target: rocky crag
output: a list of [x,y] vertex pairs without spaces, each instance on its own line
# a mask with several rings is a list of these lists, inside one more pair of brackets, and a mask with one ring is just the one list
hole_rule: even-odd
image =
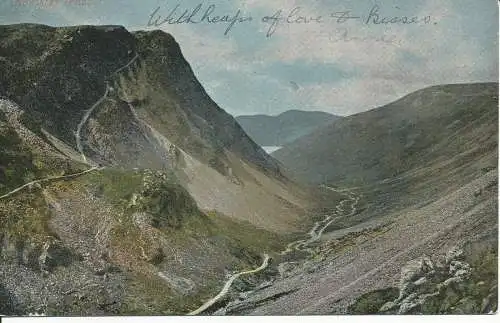
[[0,280],[0,314],[91,315],[124,314],[179,314],[191,311],[216,292],[228,272],[253,266],[260,262],[262,252],[278,250],[286,239],[285,232],[300,231],[305,221],[302,215],[311,204],[310,195],[283,175],[279,164],[250,139],[232,117],[213,102],[196,79],[173,36],[160,31],[130,33],[121,26],[81,26],[56,28],[31,24],[0,26]]

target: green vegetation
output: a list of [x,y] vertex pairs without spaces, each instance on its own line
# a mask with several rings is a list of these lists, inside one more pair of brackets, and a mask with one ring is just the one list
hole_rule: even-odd
[[196,215],[200,214],[193,199],[189,195],[180,185],[169,185],[166,183],[162,183],[154,188],[149,188],[142,192],[141,210],[151,215],[153,227],[160,228],[168,227],[179,228],[181,227],[183,221],[190,216]]
[[393,300],[397,298],[399,294],[399,289],[391,287],[385,289],[377,290],[367,293],[358,298],[355,302],[349,306],[348,311],[351,314],[377,314],[381,306],[388,302]]
[[121,307],[119,311],[120,315],[180,315],[185,314],[197,308],[201,299],[207,299],[213,296],[221,287],[220,281],[216,280],[211,280],[207,281],[204,289],[194,294],[186,295],[182,295],[169,288],[159,276],[155,275],[140,273],[132,273],[127,280],[124,298]]
[[255,228],[252,224],[235,220],[211,210],[205,214],[199,211],[194,201],[186,190],[177,183],[173,175],[160,172],[155,175],[149,171],[137,171],[133,172],[124,170],[108,168],[102,171],[89,174],[76,180],[86,183],[91,186],[96,193],[103,196],[110,202],[123,209],[123,220],[127,221],[133,212],[143,212],[149,215],[153,227],[167,232],[170,238],[177,237],[184,240],[193,236],[220,236],[230,240],[233,244],[252,249],[259,257],[263,250],[280,250],[284,243],[283,239],[278,235],[262,229]]
[[[129,273],[125,298],[119,313],[132,315],[147,314],[179,314],[193,310],[200,301],[214,295],[221,287],[220,275],[216,273],[199,273],[204,276],[203,285],[194,293],[183,295],[171,289],[156,273],[166,258],[163,242],[178,250],[192,250],[193,246],[203,242],[211,250],[217,250],[217,260],[236,271],[251,268],[261,262],[261,253],[281,250],[285,242],[276,234],[255,227],[249,223],[234,220],[215,211],[201,212],[186,190],[179,185],[173,175],[161,172],[149,171],[132,171],[116,169],[106,169],[64,184],[66,188],[76,191],[82,190],[82,184],[93,193],[102,197],[115,208],[112,216],[116,221],[111,232],[111,246],[115,251],[115,261]],[[204,249],[193,249],[199,256],[201,261],[206,258]],[[146,230],[137,225],[137,221],[150,228]],[[137,214],[142,214],[141,219],[137,220]]]
[[108,200],[114,203],[120,203],[122,206],[127,204],[132,196],[141,186],[143,182],[143,175],[141,172],[127,171],[116,168],[107,168],[98,172],[89,173],[87,176],[79,178],[75,181],[88,185],[93,188],[96,195],[100,197],[103,196]]
[[[39,172],[33,164],[33,157],[31,152],[23,144],[16,132],[4,122],[0,120],[0,195],[24,184],[29,181],[34,179]],[[0,115],[4,117],[3,113],[0,112]]]
[[475,314],[486,313],[497,310],[498,302],[498,293],[497,289],[498,281],[498,251],[495,246],[486,246],[483,244],[469,244],[465,249],[465,261],[471,265],[472,269],[471,277],[463,282],[451,284],[441,290],[438,296],[432,298],[421,307],[420,312],[424,314]]
[[241,254],[242,251],[251,252],[254,258],[257,262],[261,261],[261,256],[263,252],[270,252],[282,250],[286,244],[285,239],[277,234],[261,229],[257,228],[248,222],[238,221],[222,215],[212,212],[212,216],[208,217],[214,228],[209,233],[212,235],[225,235],[234,242],[233,244],[245,249],[241,249],[235,254]]
[[[245,162],[267,161],[266,168],[276,168],[277,164],[249,140],[231,116],[222,111],[204,92],[171,36],[162,32],[129,34],[124,28],[83,26],[63,28],[23,24],[15,26],[0,26],[0,41],[4,47],[0,61],[0,69],[5,70],[0,79],[8,98],[22,103],[26,113],[19,116],[20,123],[32,132],[27,136],[9,125],[5,115],[0,112],[0,195],[35,179],[78,172],[88,167],[57,154],[57,147],[51,146],[41,129],[49,131],[56,139],[58,149],[75,148],[75,130],[85,110],[94,105],[103,94],[107,83],[113,87],[106,101],[95,112],[83,132],[93,150],[99,150],[100,158],[128,169],[108,168],[70,179],[45,181],[0,201],[0,237],[16,245],[1,255],[8,269],[16,265],[11,256],[28,257],[37,264],[47,242],[53,242],[78,253],[79,261],[73,268],[59,267],[45,277],[57,282],[72,281],[75,270],[103,276],[96,289],[95,298],[106,299],[100,295],[108,278],[119,280],[126,276],[125,297],[111,300],[121,305],[120,314],[169,314],[186,312],[217,292],[227,271],[252,268],[261,261],[261,253],[282,249],[283,240],[277,235],[214,212],[204,213],[172,174],[147,170],[129,170],[133,167],[156,167],[134,162],[136,155],[150,157],[131,129],[129,110],[123,103],[125,93],[134,102],[135,112],[178,147],[172,152],[182,164],[180,149],[225,174],[229,165],[225,152],[229,151]],[[75,293],[56,301],[45,309],[49,315],[88,313],[101,303],[83,292],[79,300]],[[185,294],[167,278],[157,276],[162,271],[182,275],[183,282],[195,282],[195,286]],[[156,151],[164,146],[154,131],[144,137]],[[117,75],[111,74],[137,54],[139,59]],[[57,286],[47,286],[50,299],[61,296]],[[21,295],[20,303],[37,303],[31,296]],[[23,271],[23,280],[40,274]],[[122,119],[110,118],[118,112],[125,112]],[[112,119],[115,127],[103,131]],[[79,283],[76,279],[70,288],[79,289]],[[47,256],[47,263],[51,263],[54,252]],[[124,140],[116,144],[114,136]],[[121,272],[108,271],[111,266]],[[48,304],[33,304],[41,308]],[[15,290],[21,294],[26,290]]]
[[[161,172],[145,171],[133,171],[109,168],[98,172],[94,172],[78,178],[50,183],[50,190],[66,195],[84,191],[104,201],[111,207],[109,215],[114,223],[110,233],[112,255],[110,261],[126,272],[125,294],[117,314],[141,315],[150,314],[180,314],[195,309],[201,300],[211,297],[222,287],[220,273],[200,273],[204,278],[203,285],[197,287],[196,291],[185,295],[171,288],[157,273],[165,259],[164,242],[178,250],[188,250],[202,241],[211,250],[215,250],[217,259],[233,270],[241,270],[251,268],[260,263],[262,253],[282,249],[284,243],[278,235],[256,228],[251,224],[234,220],[214,211],[202,213],[187,192],[169,175]],[[0,203],[0,219],[1,235],[5,234],[19,242],[21,247],[26,244],[31,245],[34,269],[38,264],[36,260],[44,243],[49,240],[58,240],[48,227],[51,213],[44,198],[38,189],[32,192],[28,191]],[[48,307],[47,311],[54,315],[85,313],[85,309],[93,304],[91,299],[71,299],[60,308]],[[144,214],[144,224],[152,229],[145,229],[137,225],[136,214]],[[194,249],[202,262],[206,258],[204,249]],[[89,217],[86,221],[98,221],[97,217],[93,219],[93,214],[89,213],[83,217]]]
[[[439,288],[438,285],[448,278],[448,267],[438,268],[436,274],[428,279],[428,281],[413,291],[421,295],[425,294],[430,295],[422,304],[412,308],[408,314],[479,314],[497,310],[498,304],[498,252],[495,245],[480,242],[467,244],[464,249],[464,261],[470,265],[472,269],[470,277],[462,281],[454,281]],[[349,308],[349,313],[356,314],[380,314],[380,309],[385,303],[394,301],[399,296],[399,288],[387,288],[369,292],[359,297]],[[385,314],[396,314],[398,310],[392,309],[382,313]]]
[[125,315],[150,315],[154,313],[156,315],[170,315],[187,311],[185,304],[180,303],[181,299],[174,297],[175,293],[158,276],[138,273],[132,273],[130,277],[127,281],[124,300],[120,309],[120,314]]
[[43,198],[37,194],[38,192],[24,193],[21,197],[11,198],[7,201],[0,203],[0,227],[1,228],[0,234],[4,233],[15,241],[30,241],[40,243],[44,242],[50,234],[50,231],[47,224],[50,217],[50,213]]

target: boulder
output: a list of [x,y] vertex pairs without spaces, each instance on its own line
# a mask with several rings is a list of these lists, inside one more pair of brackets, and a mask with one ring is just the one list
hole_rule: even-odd
[[445,260],[446,264],[450,264],[453,260],[463,260],[464,258],[464,254],[463,250],[456,246],[455,246],[446,253]]

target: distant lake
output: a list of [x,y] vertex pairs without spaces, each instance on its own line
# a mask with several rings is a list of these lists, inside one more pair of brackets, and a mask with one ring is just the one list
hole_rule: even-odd
[[263,149],[269,154],[280,149],[281,148],[283,147],[280,146],[262,146]]

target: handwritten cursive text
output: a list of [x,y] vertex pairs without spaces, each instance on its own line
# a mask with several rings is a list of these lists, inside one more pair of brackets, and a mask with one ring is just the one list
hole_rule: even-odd
[[[348,9],[340,11],[333,10],[324,12],[308,13],[306,9],[300,6],[296,6],[291,9],[278,9],[273,14],[261,16],[259,22],[266,25],[265,31],[267,38],[272,37],[281,26],[288,25],[308,26],[323,25],[330,29],[329,32],[336,28],[335,25],[352,27],[356,24],[368,26],[405,26],[410,25],[419,26],[437,24],[430,15],[386,15],[380,6],[375,4],[364,12],[354,12]],[[147,26],[159,27],[165,24],[185,24],[226,25],[224,35],[228,35],[235,26],[254,21],[251,15],[245,13],[239,8],[230,13],[224,12],[214,4],[206,4],[202,2],[192,7],[184,7],[180,2],[169,9],[159,6],[155,8],[149,16]],[[396,41],[387,35],[364,37],[353,36],[347,29],[339,28],[330,40],[337,42],[372,41],[396,45]],[[396,5],[393,9],[401,10]]]
[[243,23],[252,21],[252,16],[245,16],[239,8],[235,13],[227,14],[218,14],[216,5],[212,4],[208,6],[203,10],[203,4],[200,4],[190,9],[181,9],[181,5],[177,4],[174,8],[170,10],[168,14],[164,18],[160,13],[161,7],[159,6],[150,14],[147,26],[153,26],[158,27],[165,24],[199,24],[203,23],[210,24],[227,24],[227,28],[225,30],[224,35],[227,35],[237,23]]
[[412,24],[429,24],[431,21],[431,16],[427,16],[423,17],[415,16],[410,17],[402,15],[403,16],[385,16],[381,15],[380,11],[380,7],[378,5],[374,5],[371,9],[364,24],[369,24],[378,25],[383,24],[387,25],[392,24],[405,24],[403,25]]
[[304,24],[319,23],[319,24],[323,22],[323,16],[319,15],[305,15],[301,13],[302,7],[295,7],[287,13],[283,13],[283,10],[281,9],[277,11],[271,16],[265,16],[260,20],[264,23],[269,24],[269,28],[266,35],[268,37],[272,36],[275,32],[277,28],[280,23],[295,24]]

